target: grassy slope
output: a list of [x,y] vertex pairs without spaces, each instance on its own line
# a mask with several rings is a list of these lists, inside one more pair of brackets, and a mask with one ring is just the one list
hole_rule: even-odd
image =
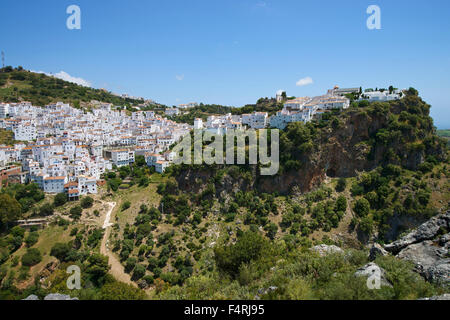
[[86,103],[94,100],[111,103],[118,105],[135,105],[143,102],[142,100],[128,99],[121,98],[99,89],[89,88],[48,76],[44,74],[39,74],[24,70],[20,71],[15,69],[11,72],[4,72],[4,68],[0,75],[0,102],[9,102],[30,101],[35,105],[42,106],[54,102],[60,101],[77,105],[81,103]]

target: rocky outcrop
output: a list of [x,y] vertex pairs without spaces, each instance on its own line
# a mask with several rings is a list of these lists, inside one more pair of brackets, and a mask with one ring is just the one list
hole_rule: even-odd
[[46,296],[45,296],[44,300],[78,300],[78,298],[72,298],[68,295],[61,294],[55,293],[57,294],[50,294]]
[[439,247],[435,242],[428,240],[420,243],[412,244],[401,251],[397,256],[398,258],[412,261],[415,265],[418,272],[427,280],[431,282],[444,283],[450,283],[450,259],[448,247],[449,243],[446,244],[446,247]]
[[375,260],[377,256],[385,256],[389,254],[380,244],[376,243],[375,243],[370,247],[369,258],[370,261],[374,261]]
[[364,277],[368,278],[370,277],[377,276],[379,277],[379,281],[380,287],[383,286],[387,286],[392,287],[391,283],[387,280],[385,270],[380,267],[376,264],[372,262],[365,265],[357,270],[354,275],[358,277]]
[[321,256],[325,256],[332,253],[344,253],[344,251],[340,248],[334,245],[330,245],[323,244],[319,245],[318,245],[311,248],[311,251],[315,251],[316,252]]
[[399,253],[401,250],[412,244],[428,240],[434,239],[438,234],[444,230],[447,232],[450,230],[450,211],[443,214],[434,217],[429,220],[421,225],[416,229],[411,232],[404,237],[390,244],[384,246],[384,248],[388,251],[395,254]]
[[[60,301],[61,300],[78,300],[78,298],[72,298],[68,295],[66,295],[57,293],[55,294],[49,294],[45,296],[43,300],[51,300],[56,301],[56,300]],[[34,295],[31,295],[26,298],[22,300],[39,300],[38,296]]]
[[430,297],[428,298],[422,298],[418,300],[450,300],[450,294],[442,294],[444,295]]
[[[419,141],[413,130],[402,132],[402,139],[389,139],[383,142],[375,139],[377,134],[382,130],[389,133],[398,134],[390,125],[392,115],[396,115],[414,108],[414,113],[421,112],[417,115],[430,125],[423,132],[426,138],[436,137],[429,114],[429,107],[419,96],[408,96],[403,99],[386,103],[377,103],[366,109],[358,109],[350,108],[339,114],[339,124],[332,126],[327,126],[315,131],[311,135],[311,143],[314,147],[306,152],[291,150],[292,160],[302,164],[295,169],[288,169],[285,162],[278,175],[271,176],[259,176],[256,165],[250,165],[246,180],[239,172],[229,179],[227,173],[222,182],[216,184],[216,196],[220,195],[222,191],[233,193],[239,190],[245,191],[252,190],[268,193],[288,194],[295,188],[302,192],[308,192],[321,184],[327,177],[355,177],[359,172],[372,170],[381,165],[392,163],[415,171],[424,160],[425,155],[432,155],[439,159],[443,159],[445,153],[444,146],[433,140],[425,145],[425,150],[407,147],[413,143]],[[224,164],[214,166],[184,166],[177,171],[176,178],[180,188],[188,192],[198,193],[205,189],[206,185],[215,179],[218,171],[224,168]],[[386,156],[388,151],[397,155],[396,160],[389,160]],[[280,149],[280,153],[289,151]],[[291,139],[290,143],[294,143],[295,139]]]
[[443,284],[450,284],[450,226],[450,211],[432,218],[402,238],[384,247],[387,251],[394,253],[398,258],[412,261],[415,265],[416,271],[422,275],[428,281]]
[[262,288],[258,290],[258,294],[253,298],[256,300],[260,300],[261,298],[261,296],[268,294],[271,292],[278,290],[278,287],[276,286],[271,286],[268,288]]

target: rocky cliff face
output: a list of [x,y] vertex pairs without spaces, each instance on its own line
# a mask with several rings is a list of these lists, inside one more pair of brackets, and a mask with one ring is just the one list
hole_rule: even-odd
[[394,254],[399,258],[411,261],[415,264],[417,270],[426,280],[443,284],[450,285],[450,211],[434,217],[400,239],[383,247],[388,251]]
[[[217,196],[223,191],[230,192],[255,189],[261,192],[287,194],[295,187],[302,192],[308,192],[322,183],[326,176],[335,177],[351,177],[362,171],[369,171],[380,165],[390,163],[401,165],[412,170],[416,169],[424,160],[426,155],[433,155],[440,159],[444,154],[443,147],[436,138],[432,124],[432,120],[428,116],[429,107],[419,97],[411,96],[404,99],[387,104],[375,104],[368,108],[346,110],[339,117],[338,124],[326,126],[320,129],[312,141],[314,150],[297,155],[297,160],[302,164],[299,170],[286,170],[274,176],[259,176],[255,165],[252,169],[251,179],[225,177],[222,185],[216,187]],[[216,171],[203,168],[188,167],[181,170],[177,177],[180,187],[184,190],[197,192],[203,188],[205,183],[214,178]],[[410,114],[415,115],[421,122],[420,131],[409,124],[396,123],[400,117],[406,117]],[[382,132],[385,138],[376,135]],[[416,142],[420,147],[412,147]],[[280,154],[286,151],[280,149]]]

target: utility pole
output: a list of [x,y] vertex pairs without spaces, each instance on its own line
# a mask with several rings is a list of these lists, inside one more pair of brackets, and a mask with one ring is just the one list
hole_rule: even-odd
[[5,56],[4,51],[1,52],[2,64],[2,68],[5,68]]

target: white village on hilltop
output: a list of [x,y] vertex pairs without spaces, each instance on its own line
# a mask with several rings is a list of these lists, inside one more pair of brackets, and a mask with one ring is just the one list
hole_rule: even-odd
[[[116,166],[121,167],[134,163],[137,155],[144,156],[148,167],[154,167],[156,172],[163,173],[174,159],[176,153],[169,151],[169,147],[180,140],[193,129],[204,130],[217,134],[226,134],[229,129],[253,129],[274,128],[283,129],[291,122],[308,122],[333,109],[347,109],[350,105],[350,100],[344,95],[361,92],[359,88],[340,89],[336,86],[324,95],[315,97],[286,98],[286,92],[279,90],[276,97],[278,102],[284,102],[283,109],[270,117],[267,112],[255,112],[250,114],[234,115],[230,114],[209,116],[205,122],[201,119],[195,119],[194,125],[180,124],[156,114],[152,111],[141,111],[133,112],[130,117],[124,110],[118,111],[113,105],[102,103],[90,113],[60,102],[43,107],[35,106],[28,102],[14,103],[0,103],[0,128],[13,131],[15,140],[23,142],[10,146],[0,146],[0,175],[2,184],[35,182],[45,193],[66,193],[69,200],[77,200],[81,195],[97,193],[97,186],[104,184],[101,175]],[[367,90],[360,95],[360,100],[377,101],[388,101],[402,98],[402,90],[387,91]],[[190,103],[166,109],[165,114],[170,117],[179,114],[183,110],[195,107],[198,103]]]

